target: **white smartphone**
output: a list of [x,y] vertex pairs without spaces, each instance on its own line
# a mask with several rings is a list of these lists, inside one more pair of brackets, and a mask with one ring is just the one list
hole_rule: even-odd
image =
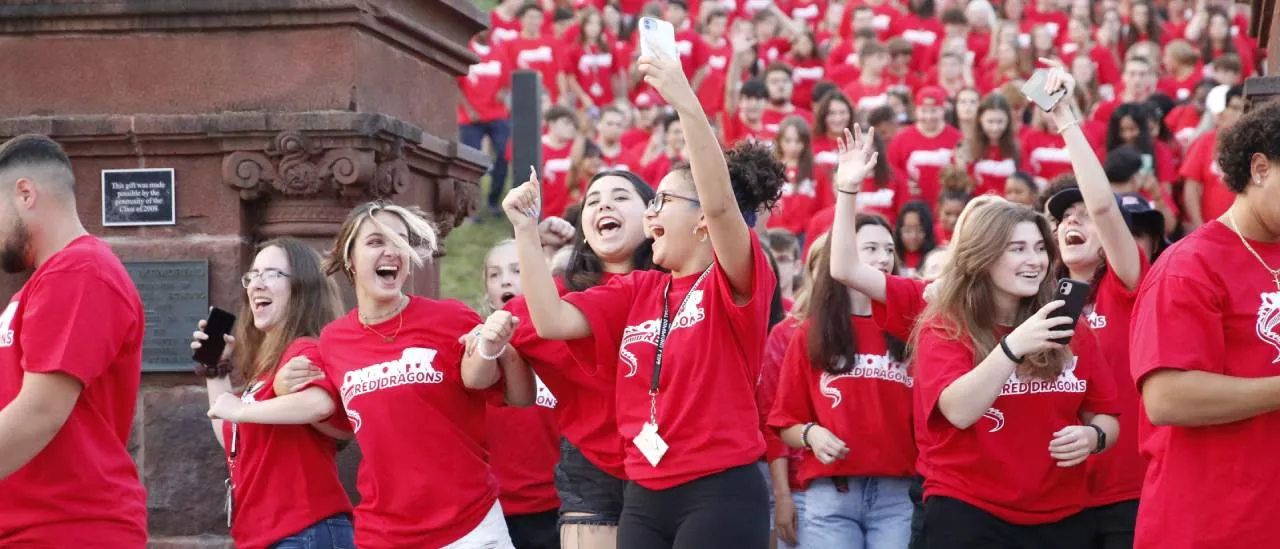
[[642,17],[639,22],[641,56],[652,56],[656,54],[662,57],[679,61],[679,52],[676,45],[674,26],[666,21],[649,17]]
[[1038,69],[1033,74],[1025,83],[1022,88],[1022,93],[1045,112],[1051,111],[1061,99],[1066,95],[1066,88],[1061,88],[1051,94],[1045,92],[1046,79],[1048,74],[1048,69]]

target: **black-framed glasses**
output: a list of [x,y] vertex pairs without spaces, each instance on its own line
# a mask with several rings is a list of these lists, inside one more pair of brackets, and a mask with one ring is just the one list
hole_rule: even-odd
[[261,271],[250,271],[241,276],[242,286],[246,289],[250,287],[255,280],[260,280],[265,284],[270,284],[282,278],[289,278],[289,274],[278,269],[268,268]]
[[700,201],[695,198],[687,197],[667,191],[658,191],[653,198],[648,204],[648,209],[655,213],[661,212],[665,204],[672,198],[688,201],[696,206],[700,207]]

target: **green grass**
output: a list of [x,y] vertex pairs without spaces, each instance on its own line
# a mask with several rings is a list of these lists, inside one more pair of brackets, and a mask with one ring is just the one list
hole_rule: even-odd
[[[481,223],[470,219],[452,230],[445,240],[447,254],[441,259],[440,270],[440,297],[460,299],[478,311],[484,295],[483,266],[484,256],[491,246],[500,240],[511,237],[512,231],[510,223],[503,217],[493,217],[486,214]],[[489,179],[487,176],[481,180],[481,203],[488,192]]]

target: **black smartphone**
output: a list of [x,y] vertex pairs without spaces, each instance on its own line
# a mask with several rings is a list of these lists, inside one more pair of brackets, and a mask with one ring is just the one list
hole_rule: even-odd
[[1065,87],[1058,90],[1051,94],[1045,92],[1045,88],[1048,69],[1038,69],[1033,74],[1025,83],[1021,90],[1023,94],[1045,112],[1050,112],[1065,95],[1066,91]]
[[193,354],[193,361],[210,366],[217,365],[226,346],[224,336],[230,334],[234,326],[236,319],[235,315],[215,307],[210,310],[204,331],[208,335],[208,339],[202,343],[201,347]]
[[[1049,314],[1049,318],[1071,318],[1070,328],[1074,329],[1085,306],[1091,288],[1088,283],[1072,279],[1064,278],[1058,281],[1053,298],[1054,301],[1061,300],[1065,302],[1063,306]],[[1067,344],[1071,341],[1070,337],[1054,339],[1055,343]],[[1055,330],[1064,329],[1059,325]]]

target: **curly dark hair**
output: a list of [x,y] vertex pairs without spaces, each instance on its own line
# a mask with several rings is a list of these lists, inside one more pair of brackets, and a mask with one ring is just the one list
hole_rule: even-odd
[[784,165],[774,155],[769,144],[750,141],[743,141],[725,153],[730,179],[738,207],[743,212],[759,212],[773,207],[780,197],[782,188],[786,181]]
[[1280,103],[1267,102],[1250,110],[1228,129],[1218,136],[1218,162],[1223,175],[1223,181],[1234,193],[1241,194],[1245,192],[1251,178],[1251,158],[1253,154],[1264,154],[1271,163],[1280,163],[1280,140],[1275,139],[1280,133]]

